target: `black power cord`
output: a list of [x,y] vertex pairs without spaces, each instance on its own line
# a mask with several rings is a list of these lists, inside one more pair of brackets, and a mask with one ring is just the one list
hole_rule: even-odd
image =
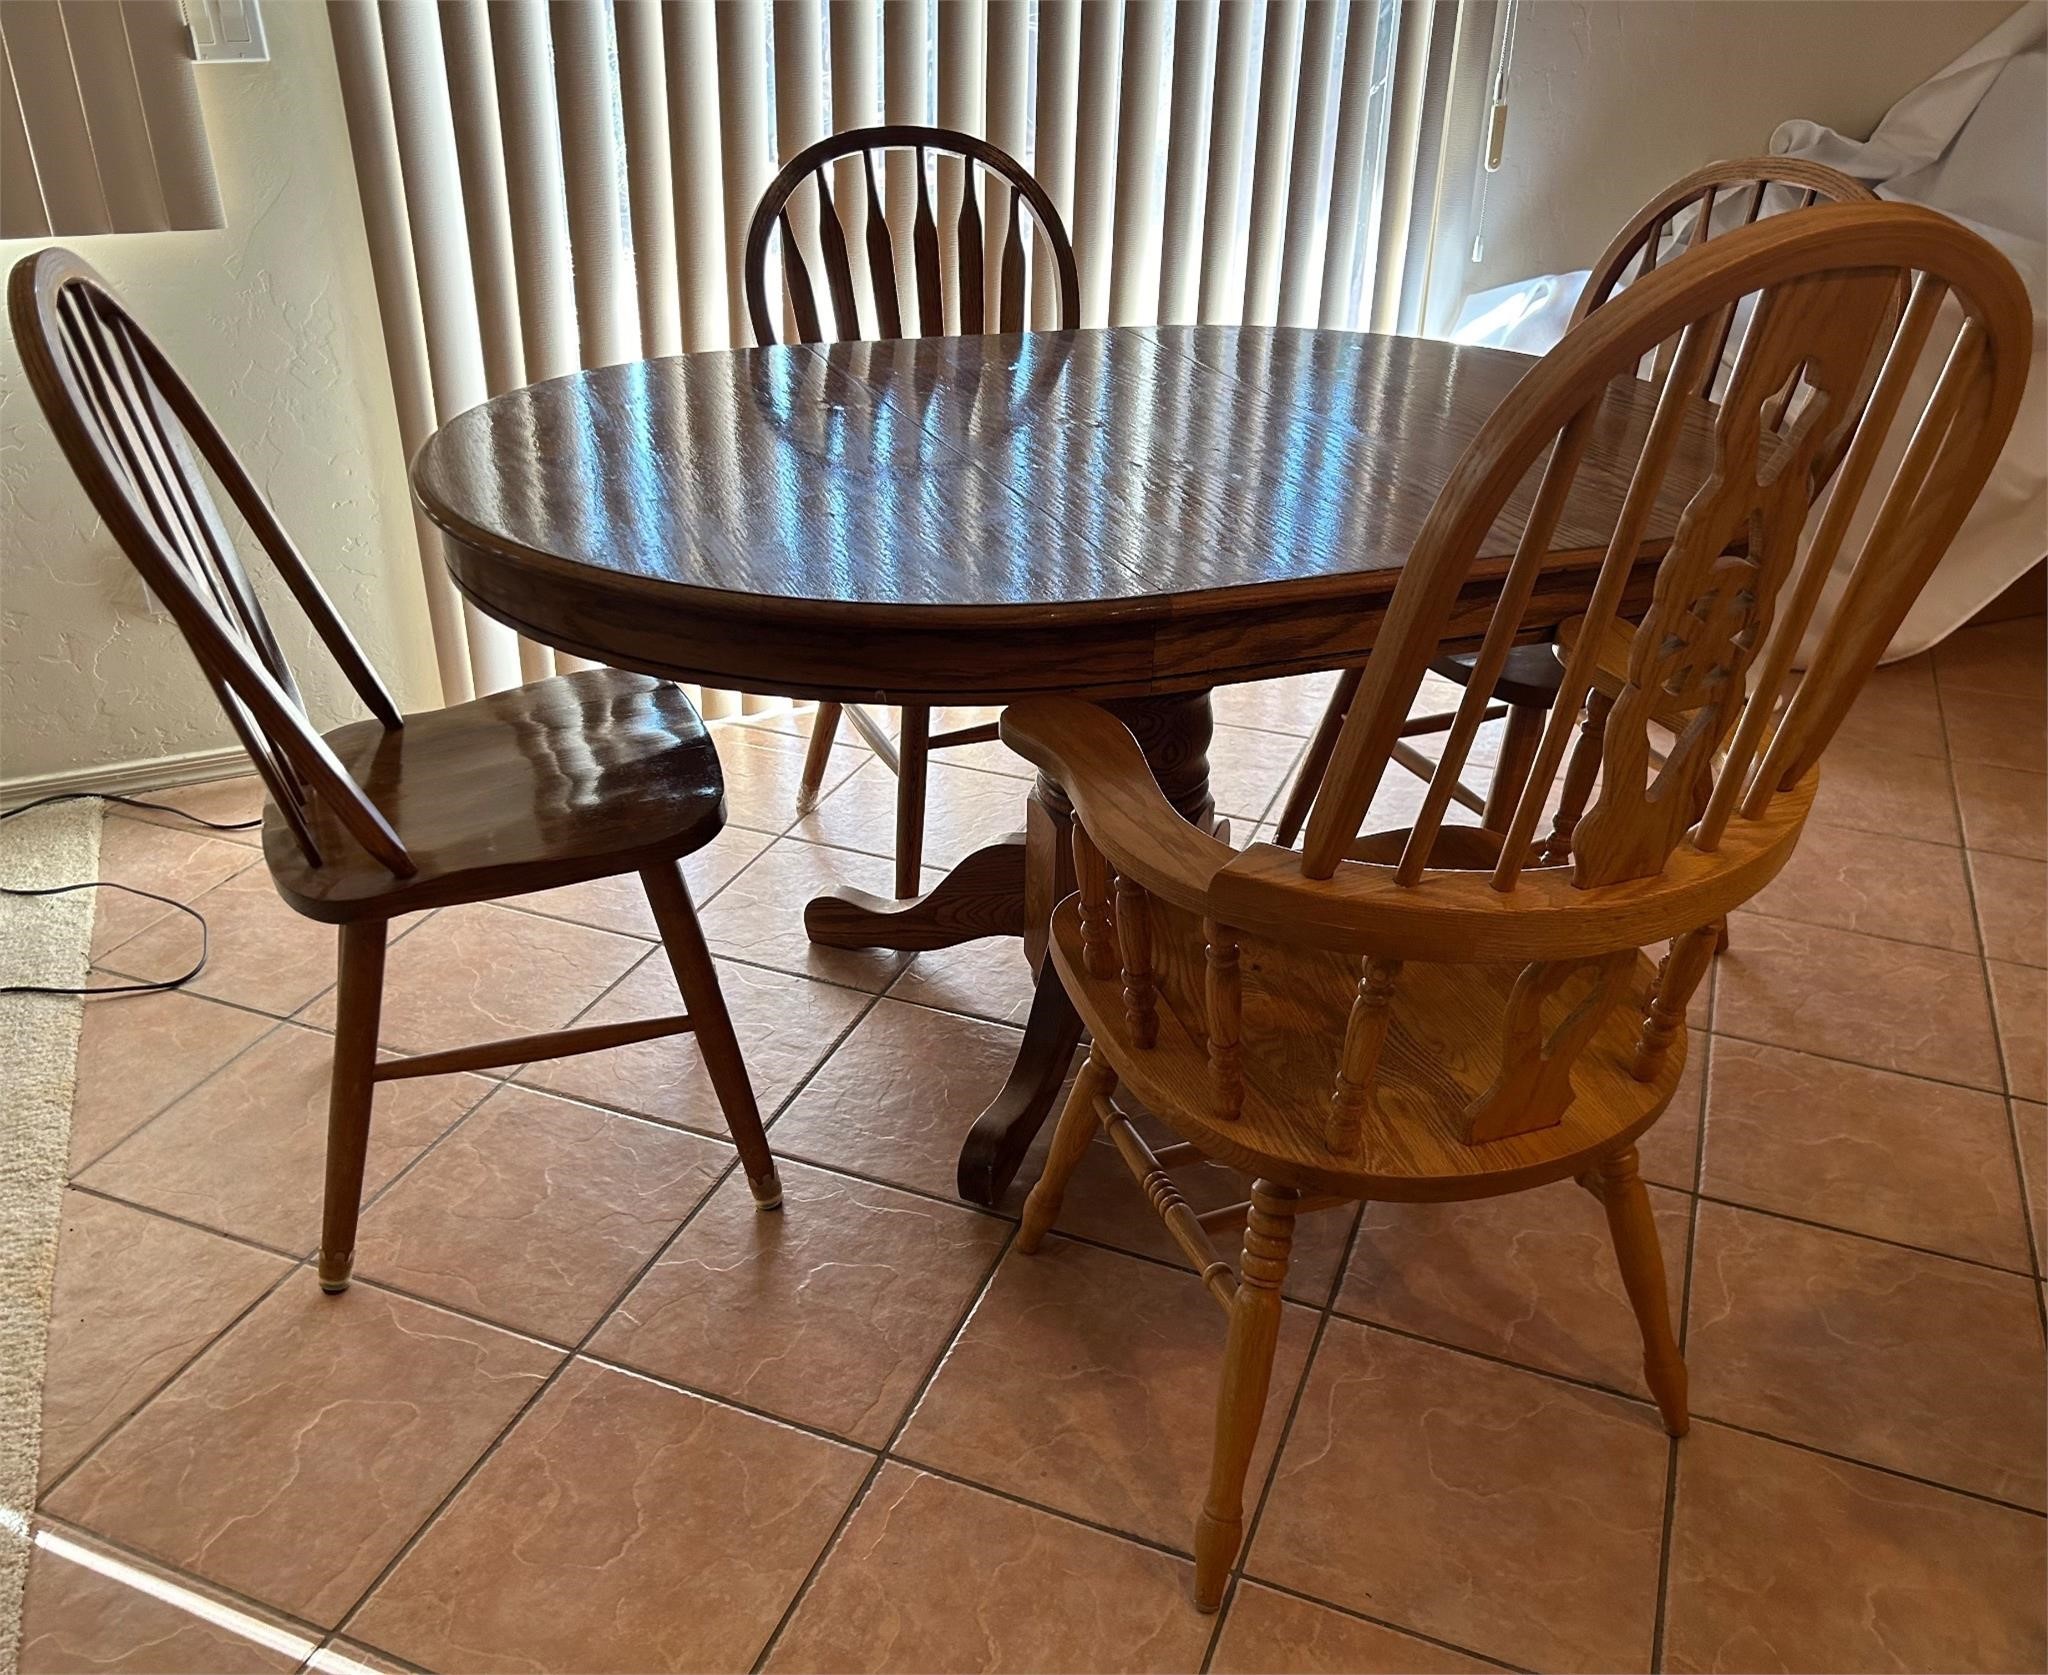
[[[0,895],[17,898],[40,897],[97,889],[114,889],[168,906],[192,919],[199,927],[201,945],[198,960],[183,974],[172,979],[85,987],[69,987],[17,984],[0,986],[0,994],[31,994],[71,996],[158,992],[179,988],[195,979],[205,967],[209,951],[208,929],[204,917],[190,906],[163,895],[108,879],[59,886],[26,888],[0,886]],[[236,822],[214,822],[173,806],[111,793],[71,792],[49,795],[0,813],[0,822],[51,804],[72,801],[97,801],[168,814],[207,830],[226,832],[249,830],[261,826],[261,818]]]

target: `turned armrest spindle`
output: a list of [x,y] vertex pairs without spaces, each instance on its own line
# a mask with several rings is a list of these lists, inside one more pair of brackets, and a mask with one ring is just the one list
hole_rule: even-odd
[[1208,1057],[1218,1113],[1224,1120],[1236,1120],[1242,1113],[1244,1095],[1241,1048],[1242,1002],[1240,947],[1235,931],[1208,918],[1204,922],[1206,974],[1205,990],[1208,1030]]
[[1121,954],[1123,1011],[1135,1045],[1148,1049],[1156,1044],[1158,1027],[1156,983],[1152,963],[1152,937],[1149,898],[1143,888],[1120,874],[1116,880],[1116,932]]
[[1119,975],[1115,925],[1111,908],[1112,877],[1108,861],[1078,820],[1072,826],[1072,847],[1078,887],[1083,964],[1090,977],[1109,979]]
[[1638,1081],[1653,1081],[1659,1073],[1682,1024],[1690,1001],[1712,960],[1725,922],[1718,920],[1674,939],[1660,966],[1650,994],[1631,1072]]
[[1328,1144],[1337,1152],[1351,1151],[1358,1144],[1364,1115],[1371,1105],[1372,1085],[1390,1022],[1391,1004],[1401,961],[1369,957],[1363,963],[1342,1046],[1327,1133]]

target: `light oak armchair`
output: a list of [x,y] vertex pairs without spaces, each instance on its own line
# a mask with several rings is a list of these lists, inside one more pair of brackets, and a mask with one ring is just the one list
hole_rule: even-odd
[[[1036,1251],[1056,1220],[1067,1178],[1104,1129],[1229,1319],[1208,1494],[1195,1526],[1197,1603],[1217,1608],[1242,1541],[1244,1477],[1264,1408],[1297,1217],[1363,1200],[1460,1200],[1575,1179],[1600,1198],[1643,1341],[1646,1379],[1669,1431],[1687,1430],[1687,1386],[1635,1144],[1673,1098],[1687,1049],[1686,1006],[1711,957],[1717,920],[1765,886],[1792,854],[1813,801],[1823,750],[1984,482],[2012,424],[2028,366],[2032,308],[2013,267],[1984,240],[1926,209],[1866,204],[1822,208],[1730,233],[1667,264],[1592,315],[1525,376],[1470,447],[1428,518],[1333,749],[1298,851],[1262,843],[1237,852],[1178,816],[1119,721],[1080,700],[1037,698],[1006,711],[1002,736],[1071,798],[1077,891],[1055,909],[1049,955],[1094,1040],[1024,1214],[1019,1249]],[[1668,344],[1667,377],[1584,616],[1566,638],[1560,685],[1519,794],[1497,829],[1445,825],[1445,815],[1610,383]],[[1518,547],[1414,826],[1362,836],[1359,831],[1487,533],[1529,472],[1539,473]],[[1711,415],[1720,466],[1690,497],[1637,631],[1616,615],[1680,424],[1701,419],[1700,379],[1738,302],[1755,301],[1732,378]],[[1612,695],[1591,735],[1602,776],[1563,859],[1546,854],[1540,820],[1595,682]],[[1172,1166],[1202,1156],[1253,1177],[1236,1267],[1208,1239],[1230,1214],[1196,1214],[1173,1185]],[[1923,413],[1900,411],[1945,294],[1959,300],[1966,321]],[[1851,527],[1869,532],[1803,681],[1791,663]],[[1155,1153],[1115,1102],[1120,1085],[1177,1134]],[[1873,485],[1873,464],[1895,423],[1913,436],[1894,480]],[[1801,543],[1822,462],[1840,453],[1831,496],[1812,541]]]

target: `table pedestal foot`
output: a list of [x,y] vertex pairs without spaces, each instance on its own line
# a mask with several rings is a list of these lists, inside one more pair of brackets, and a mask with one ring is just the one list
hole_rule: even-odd
[[1016,1060],[1001,1091],[976,1119],[963,1144],[956,1175],[959,1196],[970,1202],[992,1208],[998,1205],[1035,1137],[1058,1097],[1084,1030],[1056,972],[1043,969]]
[[[963,1147],[957,1175],[958,1190],[968,1201],[994,1208],[1059,1095],[1082,1032],[1077,1015],[1044,951],[1052,908],[1074,888],[1070,836],[1073,810],[1058,785],[1041,776],[1032,792],[1027,814],[1027,862],[1024,880],[1026,953],[1039,972],[1037,989],[1016,1062],[1001,1092],[976,1120]],[[1207,753],[1214,726],[1209,695],[1205,692],[1119,701],[1105,705],[1130,727],[1164,793],[1187,819],[1206,828],[1214,828]]]
[[1019,832],[967,855],[935,888],[918,897],[893,900],[846,888],[811,900],[805,910],[805,929],[812,943],[847,949],[883,948],[908,952],[935,950],[990,936],[1022,937],[1026,934],[1025,889],[1025,838]]

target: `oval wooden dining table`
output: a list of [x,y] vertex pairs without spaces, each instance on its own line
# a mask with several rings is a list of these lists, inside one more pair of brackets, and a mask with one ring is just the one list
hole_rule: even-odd
[[[1172,326],[770,347],[612,364],[508,392],[454,418],[426,441],[411,468],[416,497],[441,531],[455,584],[479,609],[541,643],[622,668],[748,691],[854,702],[984,706],[1047,691],[1104,700],[1132,727],[1168,797],[1192,821],[1212,819],[1207,760],[1213,686],[1359,663],[1369,652],[1406,554],[1461,453],[1531,362],[1514,353],[1405,337],[1290,328]],[[1072,887],[1066,799],[1043,779],[1026,795],[1021,832],[973,853],[924,896],[892,902],[848,890],[810,902],[808,935],[830,946],[930,950],[985,936],[1011,936],[1038,966],[1052,906]],[[1584,604],[1657,397],[1651,384],[1624,378],[1610,387],[1525,623],[1538,636]],[[1009,1082],[965,1131],[958,1188],[970,1201],[996,1203],[1058,1093],[1081,1030],[1056,977],[1043,971]],[[1710,408],[1695,402],[1639,556],[1660,552],[1686,499],[1711,468]],[[1533,475],[1507,513],[1453,626],[1482,631],[1534,485]]]

